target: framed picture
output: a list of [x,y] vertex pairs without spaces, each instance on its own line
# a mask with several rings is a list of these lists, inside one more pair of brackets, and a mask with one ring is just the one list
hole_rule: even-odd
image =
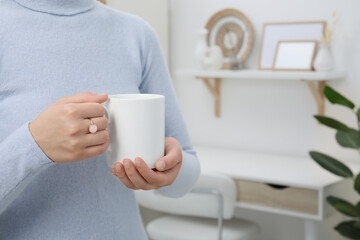
[[314,59],[317,47],[317,40],[294,40],[292,41],[279,41],[277,45],[275,57],[273,63],[273,70],[299,71],[311,71],[312,69]]
[[262,41],[260,53],[258,69],[262,70],[272,70],[278,42],[281,41],[298,40],[315,40],[320,42],[323,36],[326,26],[326,21],[315,21],[313,22],[297,22],[269,23],[265,23],[263,27]]

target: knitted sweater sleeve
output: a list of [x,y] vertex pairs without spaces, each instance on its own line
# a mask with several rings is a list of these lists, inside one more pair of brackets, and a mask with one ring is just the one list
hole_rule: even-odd
[[166,114],[165,121],[166,125],[165,130],[166,137],[173,137],[179,141],[183,151],[183,161],[181,169],[177,177],[172,185],[156,190],[161,194],[170,197],[180,197],[187,193],[198,179],[200,172],[200,165],[195,152],[192,146],[186,127],[184,120],[181,114],[172,83],[157,36],[151,27],[146,25],[144,33],[144,38],[145,44],[144,51],[142,55],[142,81],[140,87],[140,91],[143,93],[151,93],[164,95],[166,102]]
[[9,206],[26,187],[36,175],[54,163],[46,156],[38,146],[32,136],[28,128],[28,121],[7,137],[0,141],[0,214]]

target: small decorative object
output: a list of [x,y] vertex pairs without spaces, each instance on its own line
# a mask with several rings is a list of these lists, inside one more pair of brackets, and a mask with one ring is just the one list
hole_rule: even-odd
[[333,14],[335,20],[334,20],[332,28],[327,28],[321,41],[321,42],[316,58],[314,62],[314,67],[316,71],[328,71],[332,70],[334,66],[333,59],[331,54],[330,47],[332,39],[332,36],[334,32],[336,25],[339,20],[337,17],[336,11],[334,11]]
[[273,65],[273,69],[275,70],[310,71],[312,70],[313,63],[317,45],[317,41],[313,40],[304,40],[300,41],[294,40],[296,41],[279,41],[277,47],[276,53]]
[[209,21],[206,26],[209,31],[207,39],[209,47],[210,46],[218,45],[222,50],[224,59],[224,69],[239,69],[247,59],[251,51],[253,46],[254,36],[253,28],[248,18],[241,12],[235,9],[225,9],[216,13]]
[[316,58],[314,62],[314,69],[317,71],[331,71],[333,68],[333,61],[330,50],[330,45],[326,44],[321,44],[318,51]]
[[195,59],[197,68],[203,69],[203,60],[208,49],[207,38],[208,30],[206,29],[200,29],[198,32],[198,39],[195,51]]
[[[360,108],[355,109],[355,104],[331,88],[327,86],[324,89],[324,93],[326,97],[331,103],[345,106],[355,113],[355,117],[357,120],[357,127],[355,128],[350,127],[343,123],[331,118],[319,115],[314,116],[318,121],[326,126],[334,129],[337,131],[336,135],[336,139],[339,145],[345,148],[349,148],[355,150],[360,153]],[[360,213],[360,203],[358,202],[354,204],[350,202],[334,196],[327,197],[327,202],[331,205],[338,211],[348,217],[347,220],[337,225],[334,229],[347,239],[360,239],[360,223],[359,219]],[[356,192],[360,195],[360,173],[354,174],[349,167],[340,161],[322,153],[314,151],[310,151],[310,156],[322,167],[332,173],[341,177],[352,179],[354,182],[353,186]]]
[[222,49],[218,46],[211,46],[206,50],[205,55],[202,62],[202,66],[204,70],[218,70],[222,68],[223,64],[223,56]]
[[297,22],[285,23],[287,22],[279,23],[265,23],[263,28],[262,45],[260,53],[259,66],[257,67],[261,70],[273,70],[273,64],[276,52],[276,48],[279,41],[298,40],[315,40],[319,42],[321,41],[324,29],[326,24],[325,21],[317,21],[315,22]]

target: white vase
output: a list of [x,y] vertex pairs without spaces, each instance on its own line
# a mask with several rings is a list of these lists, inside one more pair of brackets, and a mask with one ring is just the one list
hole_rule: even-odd
[[208,49],[207,38],[208,30],[206,29],[200,29],[198,32],[198,39],[195,51],[195,57],[196,67],[199,69],[203,69],[203,60]]
[[210,47],[205,51],[205,55],[202,62],[202,68],[205,70],[218,70],[222,68],[223,64],[223,55],[222,50],[219,46],[215,45]]
[[316,57],[314,61],[314,69],[317,71],[330,71],[333,69],[334,65],[332,56],[330,50],[330,45],[326,44],[321,44],[317,53]]

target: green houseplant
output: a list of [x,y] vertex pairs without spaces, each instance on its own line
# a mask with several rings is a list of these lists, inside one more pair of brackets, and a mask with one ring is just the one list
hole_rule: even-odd
[[[336,140],[342,147],[354,149],[360,153],[360,108],[356,109],[354,103],[327,85],[324,89],[324,93],[327,99],[332,103],[341,105],[348,108],[354,112],[357,124],[357,129],[352,128],[337,120],[325,116],[317,115],[314,116],[319,122],[326,126],[336,130]],[[360,201],[355,204],[335,196],[329,196],[326,201],[333,206],[336,210],[350,218],[351,220],[342,222],[334,228],[337,231],[343,236],[350,239],[360,239]],[[322,153],[311,150],[310,155],[319,165],[332,173],[345,178],[351,178],[354,182],[354,188],[356,192],[360,194],[360,172],[356,175],[342,162],[334,158]]]

